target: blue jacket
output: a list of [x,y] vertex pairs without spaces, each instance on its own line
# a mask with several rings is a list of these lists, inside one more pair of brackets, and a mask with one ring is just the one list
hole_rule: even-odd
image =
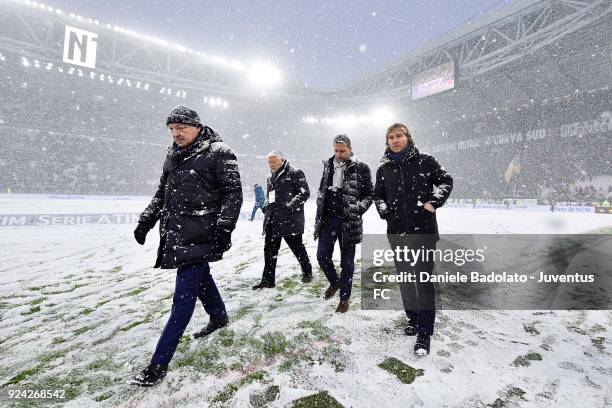
[[265,199],[265,194],[263,189],[262,186],[258,185],[255,188],[255,200],[257,204],[261,207],[264,205]]

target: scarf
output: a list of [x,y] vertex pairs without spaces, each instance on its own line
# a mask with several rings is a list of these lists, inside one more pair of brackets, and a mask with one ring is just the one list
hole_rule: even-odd
[[341,189],[342,187],[344,177],[344,173],[346,166],[346,161],[342,162],[338,162],[334,157],[333,163],[334,171],[333,173],[332,188],[337,189]]
[[411,156],[415,153],[415,148],[414,144],[410,143],[401,151],[397,153],[392,152],[390,149],[385,152],[385,156],[391,161],[397,164],[401,164],[405,159]]

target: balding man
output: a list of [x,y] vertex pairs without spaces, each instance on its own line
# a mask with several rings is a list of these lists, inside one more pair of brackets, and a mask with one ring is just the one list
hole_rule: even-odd
[[267,189],[265,205],[262,209],[265,215],[263,227],[265,238],[264,254],[265,264],[261,281],[252,289],[275,288],[275,273],[278,253],[283,238],[299,262],[302,272],[302,282],[306,283],[312,281],[312,267],[306,250],[302,241],[305,221],[304,212],[304,204],[310,195],[309,188],[303,171],[291,166],[280,151],[272,151],[267,156],[268,163],[271,173],[267,180]]

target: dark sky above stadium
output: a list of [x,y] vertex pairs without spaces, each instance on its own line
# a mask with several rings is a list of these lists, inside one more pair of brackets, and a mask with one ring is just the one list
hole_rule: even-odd
[[369,74],[399,59],[435,38],[509,5],[514,0],[451,0],[335,1],[323,0],[293,1],[268,0],[264,1],[219,1],[179,0],[175,1],[141,0],[128,1],[68,0],[49,0],[46,4],[88,17],[181,44],[198,51],[239,60],[247,64],[258,57],[274,62],[284,75],[319,89],[330,89]]

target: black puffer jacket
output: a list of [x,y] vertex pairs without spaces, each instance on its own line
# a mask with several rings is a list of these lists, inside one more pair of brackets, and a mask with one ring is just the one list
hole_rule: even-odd
[[[372,203],[373,197],[373,188],[370,169],[366,163],[360,161],[353,155],[347,161],[344,173],[342,192],[342,243],[347,245],[360,243],[363,238],[363,225],[362,216],[369,208]],[[323,162],[324,166],[323,173],[317,197],[317,210],[314,233],[314,240],[318,239],[324,216],[326,195],[334,169],[333,164],[334,158],[333,156],[328,160]]]
[[382,165],[377,169],[374,196],[375,204],[380,216],[387,221],[387,234],[413,233],[438,235],[436,215],[424,209],[423,204],[430,202],[435,209],[441,207],[449,196],[453,186],[453,179],[437,162],[432,156],[419,152],[415,147],[413,152],[400,163],[396,163],[385,156],[381,159]]
[[[293,168],[286,160],[282,167],[274,174],[268,177],[267,184],[266,200],[262,210],[265,214],[263,226],[263,234],[270,232],[283,236],[294,235],[302,235],[304,231],[305,218],[304,213],[304,204],[311,194],[304,174],[302,170]],[[270,192],[274,190],[275,199],[273,203],[270,203]]]
[[155,267],[171,269],[192,263],[220,260],[222,255],[212,253],[211,246],[217,229],[221,228],[231,231],[235,228],[243,200],[240,176],[236,158],[229,146],[222,141],[218,134],[208,127],[204,127],[193,143],[183,150],[175,144],[168,151],[158,189],[150,203],[140,217],[139,225],[149,230],[160,220],[160,243]]

